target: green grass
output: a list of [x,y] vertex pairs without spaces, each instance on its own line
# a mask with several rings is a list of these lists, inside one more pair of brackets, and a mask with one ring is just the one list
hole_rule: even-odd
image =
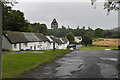
[[96,46],[90,46],[86,47],[84,46],[79,50],[99,50],[112,49],[118,49],[118,47],[108,47]]
[[12,53],[13,52],[18,52],[16,51],[2,51],[2,54]]
[[70,51],[71,50],[54,50],[56,51],[50,50],[46,50],[48,51],[44,51],[44,53],[27,53],[11,54],[4,54],[2,57],[2,78],[15,78],[24,73],[27,71],[29,71],[35,69],[40,66],[52,61],[54,59],[61,56]]

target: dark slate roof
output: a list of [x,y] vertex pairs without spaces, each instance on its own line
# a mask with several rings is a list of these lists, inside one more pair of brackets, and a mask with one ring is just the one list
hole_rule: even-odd
[[64,44],[64,42],[63,42],[58,38],[57,37],[56,42],[59,44]]
[[16,43],[27,42],[28,41],[21,32],[15,32],[7,31],[3,33],[8,40],[12,43]]
[[40,39],[42,40],[40,41],[46,41],[50,42],[48,38],[42,34],[38,33],[35,33],[36,36]]
[[24,36],[28,41],[28,42],[32,42],[41,41],[41,39],[36,36],[35,33],[27,32],[22,32]]
[[66,37],[61,37],[62,40],[66,43],[69,41]]
[[[5,35],[6,38],[12,43],[20,43],[24,42],[22,43],[28,42],[32,42],[45,41],[51,42],[45,35],[38,33],[24,32],[19,32],[9,31],[5,31],[4,30],[3,35]],[[58,44],[62,44],[67,42],[69,40],[66,38],[65,37],[60,39],[60,38],[55,37],[55,39]],[[53,40],[54,40],[54,37],[52,36],[48,36]],[[62,40],[61,41],[61,39],[62,39]]]
[[55,37],[55,38],[52,36],[49,37],[53,40],[55,39],[58,44],[64,44],[59,38]]
[[3,36],[4,34],[6,38],[12,43],[20,43],[25,42],[23,43],[28,42],[32,42],[45,41],[50,41],[45,37],[47,36],[42,35],[39,33],[23,32],[19,32],[11,31],[4,31],[3,34]]

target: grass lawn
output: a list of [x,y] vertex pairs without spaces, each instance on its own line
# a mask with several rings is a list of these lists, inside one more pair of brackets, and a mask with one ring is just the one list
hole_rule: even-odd
[[118,47],[108,47],[96,46],[87,46],[89,47],[81,46],[83,47],[79,50],[99,50],[112,49],[118,49]]
[[54,50],[56,51],[50,50],[46,50],[48,51],[44,51],[44,53],[27,53],[11,54],[4,54],[2,57],[2,78],[15,78],[19,76],[21,74],[26,72],[27,71],[32,70],[36,68],[41,65],[43,65],[51,61],[56,58],[61,56],[70,51],[71,50]]
[[13,52],[18,52],[16,51],[2,51],[2,54],[12,53]]

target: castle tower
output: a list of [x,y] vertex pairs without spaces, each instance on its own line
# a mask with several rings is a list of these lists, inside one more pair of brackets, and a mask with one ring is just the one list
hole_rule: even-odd
[[58,29],[58,24],[55,18],[54,18],[51,24],[51,28],[54,29]]

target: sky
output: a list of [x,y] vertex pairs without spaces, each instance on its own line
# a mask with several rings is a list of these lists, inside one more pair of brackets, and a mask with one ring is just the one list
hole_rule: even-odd
[[34,2],[32,1],[27,1],[27,0],[23,2],[18,0],[18,4],[15,4],[13,7],[13,9],[19,10],[25,13],[24,14],[24,15],[27,20],[32,23],[37,22],[42,23],[40,24],[45,23],[49,29],[50,27],[51,29],[51,25],[50,25],[53,19],[56,18],[56,21],[57,19],[59,26],[57,27],[61,28],[62,25],[66,27],[75,28],[77,28],[79,26],[81,29],[84,25],[87,28],[89,26],[94,29],[99,28],[107,29],[111,29],[117,27],[118,25],[118,13],[114,11],[111,11],[109,15],[107,15],[107,11],[103,9],[103,2],[97,2],[96,5],[96,9],[91,5],[90,1],[86,0],[85,1],[81,0],[81,2],[78,2],[78,0],[74,0],[74,2],[66,0],[63,1],[65,2],[59,1],[61,0],[55,2],[54,0],[50,2],[50,1],[45,0],[45,2],[42,1],[44,0],[34,0]]

